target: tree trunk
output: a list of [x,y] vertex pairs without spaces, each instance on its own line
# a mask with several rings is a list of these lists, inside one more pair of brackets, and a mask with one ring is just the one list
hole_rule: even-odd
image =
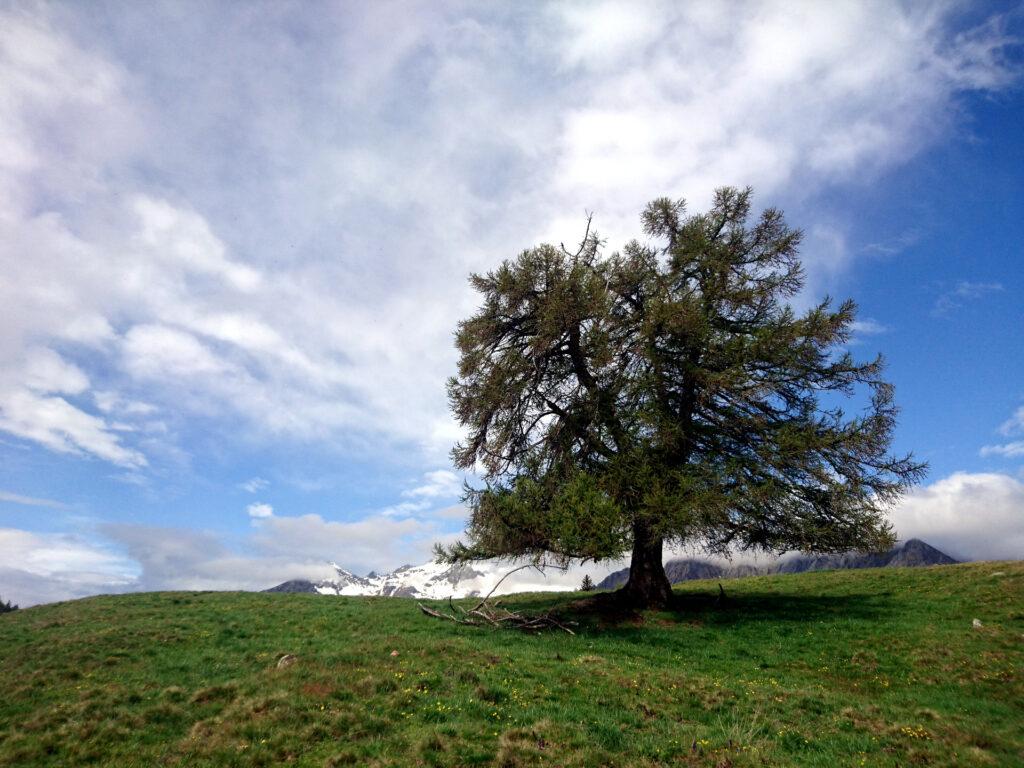
[[635,608],[656,608],[668,606],[672,600],[672,590],[663,566],[663,541],[661,537],[653,535],[645,523],[638,521],[633,525],[633,548],[628,581],[618,593],[628,606]]

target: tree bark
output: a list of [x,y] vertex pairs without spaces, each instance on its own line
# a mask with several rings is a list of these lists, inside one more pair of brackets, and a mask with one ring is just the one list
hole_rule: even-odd
[[672,601],[672,588],[663,566],[663,539],[651,533],[646,523],[637,520],[633,527],[633,546],[629,577],[619,594],[626,605],[633,608],[659,608],[668,606]]

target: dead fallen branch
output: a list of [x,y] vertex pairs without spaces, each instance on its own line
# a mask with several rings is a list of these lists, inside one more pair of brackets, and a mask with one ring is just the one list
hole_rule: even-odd
[[529,615],[509,610],[501,606],[501,599],[491,603],[490,598],[505,580],[514,573],[529,568],[535,569],[545,576],[545,569],[550,568],[565,571],[567,566],[542,562],[529,563],[515,568],[506,573],[478,603],[468,610],[456,605],[450,595],[448,599],[449,613],[430,608],[421,603],[417,603],[422,612],[429,616],[450,621],[459,624],[471,626],[511,627],[525,631],[537,631],[554,628],[563,630],[571,635],[576,635],[567,625],[576,622],[561,622],[549,612],[538,615]]
[[550,612],[536,615],[523,614],[489,603],[484,600],[468,611],[450,601],[451,613],[446,613],[426,606],[421,603],[416,603],[424,614],[436,618],[451,621],[457,624],[472,626],[510,627],[530,632],[548,629],[560,629],[571,635],[576,634],[568,625],[574,622],[564,622],[555,618]]

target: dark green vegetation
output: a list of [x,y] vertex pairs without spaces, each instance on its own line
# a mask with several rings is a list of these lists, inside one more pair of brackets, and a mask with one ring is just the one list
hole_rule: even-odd
[[4,602],[1,598],[0,600],[0,613],[5,613],[14,611],[18,610],[19,606],[11,603],[11,601]]
[[[588,230],[577,252],[542,244],[470,281],[481,296],[481,309],[458,326],[459,370],[448,386],[452,409],[469,436],[452,451],[455,464],[467,470],[484,467],[486,487],[466,492],[471,514],[466,541],[437,551],[449,563],[495,558],[603,560],[631,552],[630,572],[619,598],[631,607],[659,607],[671,602],[671,588],[662,565],[664,543],[695,543],[710,551],[747,550],[825,552],[887,549],[894,541],[885,514],[892,501],[923,475],[923,464],[889,452],[897,411],[880,357],[860,363],[846,349],[856,316],[853,301],[834,307],[828,299],[799,315],[788,304],[804,286],[797,250],[801,237],[774,208],[751,217],[751,189],[721,188],[707,213],[689,215],[683,202],[661,198],[649,204],[641,217],[646,242],[632,241],[619,253],[604,255],[599,238]],[[844,397],[860,397],[853,415],[834,405]]]
[[[96,598],[17,611],[0,617],[0,766],[308,765],[313,766],[529,766],[791,766],[1024,765],[1024,563],[983,563],[908,570],[882,569],[749,578],[726,583],[727,600],[719,606],[715,582],[690,582],[676,589],[678,609],[615,617],[582,614],[578,636],[549,632],[538,636],[463,627],[424,617],[409,600],[277,594],[166,593]],[[541,609],[591,598],[546,594],[510,598],[519,609]],[[276,660],[286,652],[297,662],[279,670]]]

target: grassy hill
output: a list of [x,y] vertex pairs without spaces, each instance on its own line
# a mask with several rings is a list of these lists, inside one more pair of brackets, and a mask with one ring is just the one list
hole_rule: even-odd
[[[578,636],[552,632],[536,635],[463,627],[422,616],[411,600],[279,594],[163,593],[99,597],[0,615],[0,766],[60,765],[375,766],[493,765],[498,766],[790,766],[1024,765],[1024,563],[985,563],[917,569],[883,569],[762,577],[726,582],[726,603],[717,605],[715,582],[691,582],[676,588],[682,603],[678,611],[614,617],[579,612]],[[510,598],[518,608],[540,611],[581,597],[549,594]],[[277,659],[285,653],[298,657],[293,665],[278,669]]]

